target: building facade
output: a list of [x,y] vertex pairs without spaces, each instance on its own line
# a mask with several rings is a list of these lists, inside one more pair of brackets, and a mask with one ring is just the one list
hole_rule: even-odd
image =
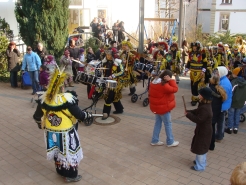
[[[113,23],[117,21],[117,20],[124,21],[125,25],[125,29],[128,33],[132,33],[137,31],[139,22],[139,0],[123,0],[125,1],[117,0],[70,0],[69,10],[70,14],[70,19],[69,17],[68,23],[69,33],[72,33],[74,29],[79,26],[83,26],[88,27],[95,16],[96,17],[105,18],[108,24],[109,28],[112,28]],[[12,29],[16,37],[19,33],[18,24],[16,20],[14,12],[16,0],[0,0],[0,16],[5,19],[10,25],[10,29]],[[155,5],[154,1],[145,0],[145,17],[154,17],[155,11]],[[148,27],[148,23],[146,23],[146,27]]]
[[198,0],[198,24],[201,24],[203,28],[203,33],[208,33],[212,34],[218,32],[224,32],[229,30],[233,34],[239,33],[240,34],[245,34],[246,32],[246,24],[240,23],[243,22],[243,18],[246,17],[246,1],[244,0],[205,0],[207,1],[202,0]]

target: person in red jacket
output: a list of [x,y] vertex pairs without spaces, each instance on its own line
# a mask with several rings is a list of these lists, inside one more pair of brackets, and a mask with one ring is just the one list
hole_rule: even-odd
[[169,147],[173,147],[178,145],[180,143],[177,141],[175,141],[172,132],[171,111],[176,105],[174,92],[175,94],[178,90],[178,87],[175,80],[172,79],[172,72],[169,70],[165,70],[165,71],[161,73],[159,77],[155,78],[150,84],[149,95],[149,99],[150,107],[151,111],[155,114],[155,123],[151,144],[153,146],[157,146],[164,145],[164,143],[163,142],[159,140],[159,135],[161,130],[162,124],[163,121],[164,123],[166,134],[166,145]]

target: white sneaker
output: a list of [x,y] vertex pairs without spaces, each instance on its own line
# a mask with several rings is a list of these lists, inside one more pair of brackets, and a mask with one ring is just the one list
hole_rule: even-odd
[[160,146],[164,145],[164,143],[160,141],[156,142],[158,143],[151,143],[152,146]]
[[173,144],[169,145],[166,146],[168,147],[174,147],[179,145],[179,141],[174,141]]

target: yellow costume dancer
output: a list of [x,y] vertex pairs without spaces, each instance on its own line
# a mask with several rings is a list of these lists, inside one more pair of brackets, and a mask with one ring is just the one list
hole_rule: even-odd
[[218,44],[218,48],[217,52],[214,56],[214,59],[215,63],[214,68],[217,68],[219,66],[226,66],[224,67],[228,68],[228,62],[225,52],[224,46],[222,44]]
[[57,173],[65,178],[65,182],[75,182],[81,180],[82,176],[78,174],[78,166],[83,157],[83,153],[81,148],[79,136],[77,132],[77,119],[82,120],[89,119],[93,118],[91,114],[83,111],[77,105],[78,101],[76,97],[77,96],[75,92],[65,92],[67,93],[60,92],[61,87],[66,79],[68,75],[64,71],[65,67],[61,72],[57,67],[50,77],[50,81],[46,92],[41,96],[41,100],[38,105],[33,117],[39,125],[41,120],[41,127],[45,129],[46,138],[47,156],[47,160],[54,160]]
[[116,53],[114,53],[113,55],[112,50],[106,50],[105,53],[106,53],[106,57],[102,60],[102,65],[105,69],[106,68],[103,73],[104,78],[105,77],[108,77],[109,80],[113,80],[118,83],[117,84],[116,88],[111,89],[107,89],[107,93],[105,95],[104,100],[105,98],[105,103],[103,108],[103,112],[104,116],[103,115],[102,120],[106,120],[109,116],[111,111],[111,106],[112,102],[115,108],[114,114],[119,114],[123,113],[123,107],[120,100],[122,98],[122,94],[121,91],[123,87],[123,85],[120,80],[122,76],[124,73],[124,69],[121,63],[123,61],[115,57],[118,57]]
[[170,53],[172,57],[172,61],[171,64],[170,69],[174,74],[176,81],[177,85],[178,84],[180,80],[179,76],[181,72],[181,54],[179,50],[178,51],[178,47],[177,43],[172,43],[172,45],[170,47],[169,53]]
[[192,51],[189,53],[189,57],[188,61],[184,75],[190,70],[191,89],[192,96],[191,101],[192,106],[195,106],[198,101],[198,90],[203,87],[205,86],[204,80],[205,76],[205,73],[207,69],[207,61],[206,54],[204,53],[202,53],[201,48],[202,47],[199,41],[197,41],[192,43],[191,42],[191,47]]
[[122,79],[120,80],[123,85],[123,86],[127,87],[128,85],[130,88],[130,92],[128,95],[130,96],[134,94],[136,90],[136,88],[135,87],[138,81],[136,76],[133,72],[134,67],[136,59],[135,55],[130,51],[133,49],[132,44],[128,41],[123,41],[121,42],[122,46],[122,52],[120,55],[121,60],[122,60],[125,71],[124,72],[124,76],[120,78]]

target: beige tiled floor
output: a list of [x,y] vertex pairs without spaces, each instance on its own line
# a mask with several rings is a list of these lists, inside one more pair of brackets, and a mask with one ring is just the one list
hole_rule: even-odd
[[[176,108],[172,111],[173,131],[176,140],[180,141],[180,146],[173,148],[168,148],[164,146],[154,147],[150,145],[154,122],[154,117],[148,107],[142,107],[143,98],[135,103],[131,103],[128,89],[124,89],[122,102],[125,108],[123,114],[119,116],[120,122],[114,125],[106,126],[94,125],[86,126],[82,123],[79,127],[79,133],[84,154],[84,158],[81,163],[79,168],[79,172],[83,177],[81,181],[73,184],[94,185],[161,185],[188,184],[192,185],[203,184],[229,184],[230,175],[235,166],[241,162],[245,161],[245,138],[246,124],[241,122],[239,133],[230,135],[226,134],[222,143],[216,143],[216,150],[208,152],[208,166],[204,172],[198,172],[190,170],[195,155],[190,152],[190,145],[195,126],[196,125],[183,116],[183,105],[181,97],[184,93],[186,99],[188,109],[192,108],[189,103],[190,99],[189,82],[188,78],[183,78],[179,85],[179,90],[176,96],[177,104]],[[32,118],[35,108],[32,108],[30,101],[32,97],[31,93],[31,89],[23,90],[19,88],[15,89],[10,88],[10,84],[0,83],[0,121],[1,129],[0,140],[0,185],[4,184],[15,185],[23,184],[27,185],[42,184],[42,185],[65,184],[63,179],[57,175],[54,166],[53,161],[47,161],[46,158],[44,138],[44,132],[38,129]],[[91,102],[86,97],[86,86],[77,83],[74,88],[79,95],[79,104],[81,108],[89,106]],[[137,94],[143,93],[145,89],[140,82],[137,88]],[[102,100],[97,103],[97,112],[101,113],[103,102]],[[165,132],[163,128],[160,136],[161,140],[165,142]]]

